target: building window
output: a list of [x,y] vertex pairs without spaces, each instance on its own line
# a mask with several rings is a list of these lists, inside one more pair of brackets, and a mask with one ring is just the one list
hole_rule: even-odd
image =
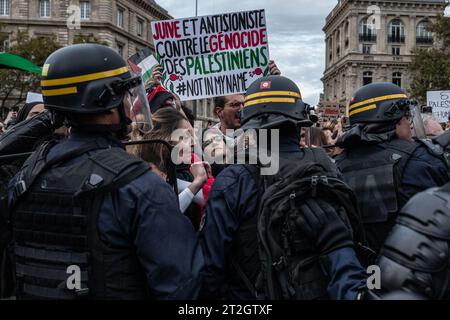
[[329,61],[332,61],[333,54],[332,50],[333,52],[333,42],[331,38],[329,41]]
[[402,74],[399,72],[394,72],[392,78],[392,83],[400,87],[402,87]]
[[405,31],[403,23],[399,19],[395,19],[389,23],[388,30],[388,42],[393,43],[404,43],[405,41]]
[[342,86],[342,94],[345,94],[346,90],[346,77],[344,73],[342,76],[341,88]]
[[334,79],[334,85],[333,89],[334,93],[334,98],[338,98],[337,97],[338,90],[337,79]]
[[344,28],[345,40],[345,48],[348,48],[349,44],[349,24],[347,21]]
[[367,71],[363,73],[363,86],[370,84],[373,82],[373,72],[369,71]]
[[376,30],[375,25],[366,18],[360,22],[359,33],[359,38],[360,42],[375,42],[377,41]]
[[40,0],[40,17],[50,17],[50,0]]
[[119,7],[117,9],[117,26],[121,27],[122,29],[124,26],[124,12],[125,10],[123,8]]
[[433,42],[433,33],[427,30],[428,24],[428,22],[423,21],[418,24],[416,30],[416,42],[419,44],[432,44]]
[[121,55],[123,58],[124,49],[124,45],[120,43],[117,44],[117,48],[119,55]]
[[372,45],[368,45],[364,44],[363,47],[363,54],[370,54],[372,53],[371,48],[372,50]]
[[401,50],[401,48],[399,47],[393,46],[392,49],[392,55],[396,56],[400,56]]
[[0,0],[0,16],[8,16],[9,14],[9,0]]
[[138,18],[137,21],[137,35],[142,37],[144,28],[144,24],[143,20],[142,20]]
[[91,9],[90,5],[90,1],[80,1],[80,5],[81,19],[89,19],[90,17]]

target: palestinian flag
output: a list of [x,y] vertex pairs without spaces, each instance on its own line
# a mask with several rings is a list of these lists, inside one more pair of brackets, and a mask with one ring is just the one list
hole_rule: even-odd
[[150,78],[154,67],[159,63],[151,53],[149,48],[144,48],[129,58],[128,62],[132,71],[135,73],[141,73],[144,83]]

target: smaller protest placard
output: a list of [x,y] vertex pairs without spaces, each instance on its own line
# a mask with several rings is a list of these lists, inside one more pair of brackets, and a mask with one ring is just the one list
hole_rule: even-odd
[[427,91],[427,106],[432,108],[433,116],[440,122],[448,122],[450,113],[450,90],[443,91]]
[[150,48],[144,48],[129,58],[128,62],[133,72],[136,73],[141,74],[144,82],[146,82],[151,77],[154,67],[158,65],[158,61],[156,59],[151,53]]

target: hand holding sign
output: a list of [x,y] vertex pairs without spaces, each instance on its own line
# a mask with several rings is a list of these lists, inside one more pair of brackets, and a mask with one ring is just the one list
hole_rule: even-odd
[[152,72],[151,79],[150,79],[154,85],[159,86],[157,85],[161,85],[163,70],[161,66],[160,65],[156,65],[158,66],[154,67]]
[[270,74],[273,75],[281,75],[281,72],[273,60],[270,60],[269,62],[269,66],[268,66]]

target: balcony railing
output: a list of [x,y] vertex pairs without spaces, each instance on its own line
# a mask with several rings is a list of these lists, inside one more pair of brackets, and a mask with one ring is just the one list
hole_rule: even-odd
[[373,34],[359,34],[359,41],[362,42],[376,42],[377,40],[377,36]]
[[431,37],[416,37],[416,43],[419,44],[429,44],[429,45],[433,44],[433,38]]
[[388,38],[388,42],[391,43],[404,43],[405,41],[405,37],[403,34],[402,36],[398,35],[389,35]]

